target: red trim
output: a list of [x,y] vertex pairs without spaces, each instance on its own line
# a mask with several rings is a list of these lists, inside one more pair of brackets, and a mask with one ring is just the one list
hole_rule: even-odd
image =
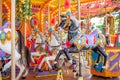
[[86,36],[86,44],[88,44],[88,38]]

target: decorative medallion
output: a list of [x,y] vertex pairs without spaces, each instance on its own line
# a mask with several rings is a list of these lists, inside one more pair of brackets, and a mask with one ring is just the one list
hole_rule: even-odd
[[34,27],[38,26],[38,20],[35,15],[33,15],[30,20],[30,24],[32,28],[36,28]]
[[2,44],[5,44],[6,38],[6,33],[5,32],[1,32],[0,36],[0,40]]
[[0,36],[0,40],[6,40],[6,33],[5,32],[1,32]]
[[6,39],[9,40],[11,40],[11,32],[9,30],[6,35]]

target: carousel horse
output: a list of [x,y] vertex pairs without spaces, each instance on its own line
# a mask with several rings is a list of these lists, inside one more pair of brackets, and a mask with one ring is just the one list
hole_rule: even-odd
[[[16,34],[15,38],[16,36],[15,42],[16,40],[15,44],[15,48],[16,46],[15,51],[15,55],[14,53],[15,57],[15,65],[20,69],[19,73],[16,78],[16,80],[19,80],[21,76],[22,75],[22,76],[24,79],[27,75],[29,70],[28,71],[30,60],[30,55],[29,50],[24,44],[24,39],[20,31],[18,30],[17,29],[15,36]],[[11,33],[11,29],[7,27],[10,25],[10,22],[6,22],[4,26],[0,27],[0,49],[4,51],[4,52],[9,54],[10,56],[11,54],[11,35],[10,37]],[[11,59],[9,62],[4,65],[3,70],[1,66],[1,69],[3,72],[7,70],[9,67],[10,69],[11,63]],[[23,73],[24,69],[26,71],[23,75],[21,74]]]
[[[50,40],[50,36],[47,35],[43,37],[45,38],[43,39],[42,40],[43,36],[39,36],[41,35],[37,33],[36,36],[37,34],[36,38],[35,45],[40,44],[41,44],[41,40],[42,42],[42,52],[39,48],[36,52],[31,52],[31,55],[34,56],[40,56],[39,60],[36,62],[39,64],[38,67],[39,72],[42,72],[42,69],[41,69],[44,62],[46,62],[49,68],[52,69],[52,64],[51,66],[50,60],[54,60],[55,59],[55,55],[51,53],[53,53],[53,48],[51,47],[56,47],[60,45],[60,39],[56,33],[54,32],[52,32],[51,37],[51,38]],[[31,39],[36,35],[34,34],[29,38]],[[33,48],[37,48],[39,47],[35,47]],[[46,41],[43,41],[44,40]]]
[[81,34],[79,30],[79,27],[76,25],[79,24],[75,21],[77,21],[75,18],[71,17],[72,18],[68,21],[66,16],[61,16],[62,19],[60,20],[62,20],[59,26],[59,27],[68,32],[68,42],[70,45],[70,46],[64,49],[60,50],[56,58],[55,59],[54,68],[57,68],[57,63],[61,54],[65,54],[68,60],[70,61],[71,59],[70,55],[68,54],[72,52],[73,53],[80,52],[82,50],[88,50],[90,49],[98,54],[98,58],[95,65],[94,66],[95,68],[98,67],[98,64],[100,60],[100,56],[103,56],[104,60],[101,62],[103,62],[102,65],[101,72],[103,72],[106,65],[107,57],[107,56],[104,49],[105,42],[105,38],[104,35],[100,34],[99,35],[97,30],[95,30],[89,34],[85,35],[86,34]]
[[[37,31],[33,31],[33,33],[29,35],[28,40],[28,41],[32,42],[30,41],[33,41],[33,43],[30,48],[31,56],[32,62],[35,63],[34,59],[32,58],[35,56],[41,56],[41,53],[45,47],[44,48],[45,41],[45,37],[42,33]],[[35,52],[35,50],[36,50],[36,51]]]
[[54,31],[53,30],[50,37],[50,35],[46,36],[45,50],[46,53],[44,53],[48,55],[47,56],[43,58],[43,59],[39,65],[38,67],[39,71],[41,71],[41,67],[44,61],[46,61],[47,64],[50,69],[52,70],[52,65],[50,64],[50,60],[54,61],[56,56],[56,54],[52,54],[55,52],[53,51],[54,49],[55,48],[60,46],[60,38],[58,34]]

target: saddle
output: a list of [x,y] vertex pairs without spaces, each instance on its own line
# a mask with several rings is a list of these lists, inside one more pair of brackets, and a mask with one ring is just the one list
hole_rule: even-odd
[[85,35],[86,39],[86,44],[90,46],[92,46],[96,44],[96,41],[98,33],[97,29],[94,30],[94,31],[89,34]]

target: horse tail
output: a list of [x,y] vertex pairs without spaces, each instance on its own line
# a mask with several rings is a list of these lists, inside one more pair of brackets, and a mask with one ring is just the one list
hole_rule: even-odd
[[27,46],[25,46],[25,55],[26,61],[28,68],[30,66],[31,56],[30,52]]
[[19,40],[18,41],[18,51],[21,55],[22,53],[22,48],[24,45],[24,39],[22,34],[20,30],[17,30]]
[[24,38],[20,30],[17,30],[18,36],[19,39],[17,43],[18,43],[18,51],[22,56],[22,50],[24,49],[25,53],[24,52],[23,54],[25,54],[25,55],[27,66],[30,66],[30,63],[29,65],[31,58],[31,57],[29,49],[28,50],[27,46],[25,46],[24,42]]

